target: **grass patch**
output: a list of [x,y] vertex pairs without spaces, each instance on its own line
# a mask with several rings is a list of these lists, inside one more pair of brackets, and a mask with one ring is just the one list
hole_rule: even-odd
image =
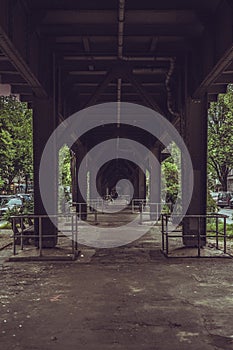
[[[207,231],[213,231],[211,232],[207,232],[207,236],[215,233],[216,231],[216,224],[214,223],[207,223]],[[232,237],[233,239],[233,224],[226,224],[226,235],[231,238]],[[225,233],[224,232],[224,225],[223,223],[219,223],[218,226],[218,232],[221,234]]]
[[5,220],[1,221],[0,222],[0,230],[3,229],[10,229],[11,227],[11,225],[9,221]]

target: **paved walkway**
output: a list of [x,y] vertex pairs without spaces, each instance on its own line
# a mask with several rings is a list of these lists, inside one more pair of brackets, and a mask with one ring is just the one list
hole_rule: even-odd
[[154,228],[147,235],[137,242],[126,247],[110,249],[82,249],[82,255],[77,262],[41,263],[5,263],[1,271],[0,288],[0,350],[66,350],[132,350],[194,350],[233,349],[233,259],[166,259],[159,251],[158,229]]

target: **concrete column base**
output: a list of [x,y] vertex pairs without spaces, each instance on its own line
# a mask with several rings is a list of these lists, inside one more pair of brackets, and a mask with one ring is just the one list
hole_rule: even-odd
[[193,217],[195,218],[184,218],[183,221],[183,244],[187,247],[202,247],[206,245],[206,220],[207,219],[203,218]]

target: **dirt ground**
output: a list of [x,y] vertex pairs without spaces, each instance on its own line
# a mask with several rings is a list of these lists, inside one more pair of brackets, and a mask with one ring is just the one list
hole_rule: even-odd
[[150,247],[145,245],[110,249],[82,250],[83,258],[73,262],[4,262],[1,267],[0,276],[0,350],[63,350],[67,349],[74,350],[168,350],[192,350],[233,349],[233,259],[166,259],[160,252],[158,246]]

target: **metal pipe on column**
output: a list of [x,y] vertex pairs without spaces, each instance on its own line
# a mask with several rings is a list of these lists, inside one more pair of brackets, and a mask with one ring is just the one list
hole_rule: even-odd
[[118,58],[121,59],[122,59],[123,55],[123,43],[124,29],[125,11],[125,0],[119,0],[118,18]]
[[[85,54],[87,55],[78,55],[72,56],[73,55],[65,56],[64,57],[64,61],[81,61],[92,60],[99,61],[97,60],[106,61],[113,61],[117,60],[118,56],[119,55],[91,55]],[[141,62],[139,61],[159,62],[168,62],[168,63],[174,58],[167,56],[123,56],[123,51],[121,59],[129,62],[134,61]]]
[[[125,0],[119,0],[118,19],[118,59],[123,59],[123,49],[124,31],[125,9]],[[117,125],[119,128],[120,124],[120,107],[121,97],[122,83],[122,79],[120,78],[118,78],[117,83],[117,101],[118,105],[117,112]]]

